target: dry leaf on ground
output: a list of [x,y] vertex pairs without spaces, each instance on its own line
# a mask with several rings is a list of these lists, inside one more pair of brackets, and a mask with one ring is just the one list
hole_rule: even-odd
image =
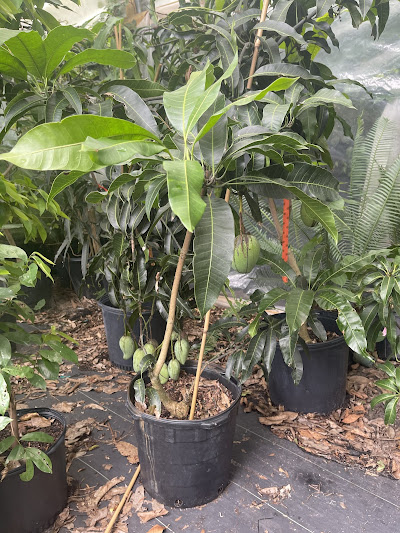
[[152,510],[150,511],[142,512],[138,512],[137,515],[142,523],[145,523],[152,519],[168,514],[168,512],[162,504],[153,499],[152,502]]
[[77,405],[77,403],[75,402],[71,402],[63,401],[65,402],[60,402],[52,406],[52,408],[60,412],[65,413],[70,413]]
[[123,481],[124,481],[125,478],[121,476],[122,477],[115,477],[109,481],[104,485],[98,488],[88,502],[89,506],[92,508],[96,508],[100,502],[110,489],[111,489],[116,485]]
[[137,487],[135,491],[132,495],[130,499],[130,500],[132,504],[132,510],[136,513],[140,511],[143,505],[144,501],[144,489],[143,485],[141,485]]
[[162,533],[164,532],[166,528],[160,525],[155,525],[150,530],[149,529],[147,533]]
[[91,403],[86,405],[82,408],[87,409],[92,409],[106,411],[106,409],[102,406],[98,404],[94,403]]
[[66,433],[65,442],[66,446],[71,446],[75,444],[83,437],[88,436],[91,432],[92,428],[96,422],[94,418],[87,418],[87,419],[79,421],[72,425],[68,427]]
[[130,464],[136,464],[139,462],[138,451],[137,447],[127,442],[123,441],[115,442],[115,446],[121,455],[125,456]]

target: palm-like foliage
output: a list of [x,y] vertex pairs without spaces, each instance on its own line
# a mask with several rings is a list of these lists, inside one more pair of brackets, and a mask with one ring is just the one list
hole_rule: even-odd
[[341,250],[345,253],[361,254],[373,249],[383,248],[393,243],[398,231],[400,210],[399,206],[400,180],[400,154],[395,152],[395,144],[397,132],[396,125],[382,116],[376,122],[370,132],[364,137],[363,130],[363,124],[360,120],[353,151],[348,199],[344,219],[345,225],[343,229],[344,238]]

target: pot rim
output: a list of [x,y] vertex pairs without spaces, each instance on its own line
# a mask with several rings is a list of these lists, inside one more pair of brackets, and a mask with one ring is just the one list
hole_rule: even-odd
[[[233,410],[238,404],[241,398],[242,388],[241,384],[233,377],[228,380],[224,372],[221,368],[216,367],[203,370],[202,376],[206,373],[214,375],[219,382],[224,384],[221,379],[231,382],[236,389],[237,396],[228,408],[214,416],[198,420],[189,420],[169,419],[157,418],[141,411],[135,407],[131,399],[130,393],[136,380],[140,378],[139,372],[131,381],[128,388],[126,405],[131,414],[135,418],[141,418],[147,421],[157,424],[168,424],[172,425],[176,428],[194,429],[196,427],[204,429],[217,427],[225,421],[227,413]],[[189,362],[182,366],[182,370],[193,370],[196,374],[197,364]],[[144,379],[147,375],[147,371],[143,373]],[[211,380],[214,378],[206,378]]]
[[[29,408],[17,410],[17,415],[23,415],[29,413],[37,413],[46,418],[55,418],[63,424],[63,429],[62,433],[59,437],[51,446],[45,454],[49,456],[55,452],[65,439],[67,424],[65,419],[61,413],[51,408],[43,407],[39,408]],[[22,465],[8,472],[5,477],[4,481],[9,477],[14,476],[21,473],[25,471],[25,465]]]

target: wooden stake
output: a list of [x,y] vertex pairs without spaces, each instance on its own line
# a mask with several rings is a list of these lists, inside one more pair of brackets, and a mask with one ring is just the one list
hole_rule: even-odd
[[140,472],[140,465],[139,465],[136,470],[124,494],[107,527],[105,531],[105,533],[111,533],[111,532],[116,521],[131,491],[138,476]]
[[[205,348],[209,326],[211,310],[206,313],[204,324],[201,344],[198,363],[196,373],[194,386],[189,420],[193,420],[194,418],[196,402],[197,402],[198,388],[201,375],[202,371],[202,364]],[[225,196],[225,200],[228,204],[230,197],[230,189],[227,189]]]
[[[247,90],[251,90],[253,79],[253,75],[255,71],[261,43],[260,37],[262,37],[263,31],[262,29],[258,29],[255,39],[253,56],[250,70],[249,77],[247,84]],[[263,7],[260,19],[260,23],[261,22],[265,21],[269,4],[269,0],[264,0]]]

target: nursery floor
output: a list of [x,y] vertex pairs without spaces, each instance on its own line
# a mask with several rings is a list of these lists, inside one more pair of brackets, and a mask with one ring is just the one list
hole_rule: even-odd
[[[117,530],[138,533],[169,531],[173,532],[226,533],[289,533],[293,532],[334,533],[398,533],[400,520],[399,482],[382,476],[371,476],[356,468],[346,468],[336,463],[303,452],[293,443],[280,439],[259,423],[255,413],[244,413],[240,408],[234,445],[230,485],[217,500],[200,508],[180,510],[167,508],[168,514],[142,524],[135,512],[126,517]],[[78,390],[71,396],[48,394],[39,403],[45,407],[66,402],[79,404],[65,415],[70,427],[79,420],[90,425],[91,432],[84,455],[73,460],[69,473],[79,484],[84,494],[86,487],[101,487],[117,477],[124,477],[118,481],[125,487],[136,468],[116,448],[114,439],[133,444],[132,423],[125,407],[125,392],[119,391],[109,394],[94,391],[82,392]],[[81,531],[100,531],[95,526],[90,528],[87,512],[77,508],[77,502],[71,502],[69,510],[69,518],[75,517],[74,521],[56,530],[63,533]],[[94,377],[95,373],[75,371],[69,378]],[[100,519],[104,517],[100,506],[90,516]],[[26,402],[39,405],[37,400]],[[163,526],[151,530],[156,525]]]
[[[356,467],[351,467],[307,453],[288,440],[279,438],[260,422],[257,412],[244,413],[242,405],[239,410],[234,444],[229,487],[215,501],[199,508],[187,509],[172,509],[159,506],[144,493],[139,479],[135,485],[132,497],[124,507],[113,533],[160,533],[164,531],[195,533],[302,533],[398,533],[400,521],[400,481]],[[53,406],[64,414],[68,424],[67,441],[68,472],[71,492],[68,504],[49,533],[92,533],[103,532],[136,468],[137,456],[133,433],[133,424],[125,405],[127,387],[132,375],[110,367],[101,319],[96,306],[72,301],[42,315],[39,320],[39,329],[51,322],[81,341],[78,351],[80,367],[69,365],[63,367],[59,382],[50,382],[47,393],[27,388],[21,384],[18,406]]]

